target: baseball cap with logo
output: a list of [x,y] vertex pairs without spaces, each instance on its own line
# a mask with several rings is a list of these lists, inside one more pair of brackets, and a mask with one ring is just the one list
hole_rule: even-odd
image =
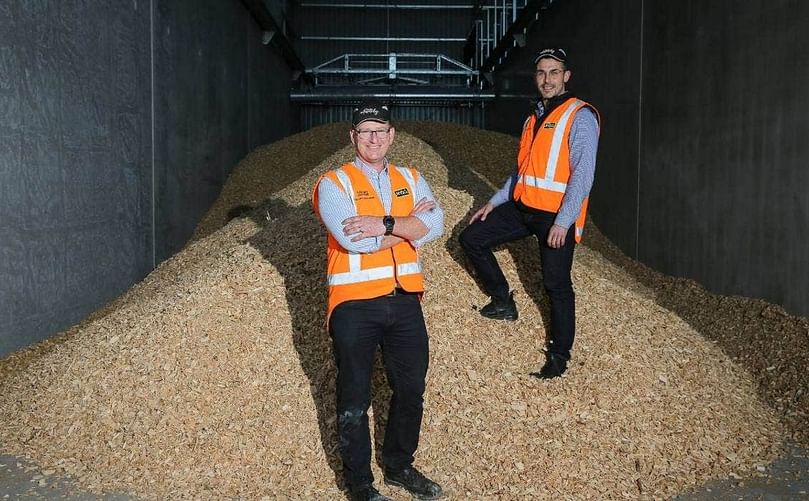
[[382,103],[377,101],[364,101],[354,108],[352,114],[352,126],[355,127],[366,121],[386,122],[390,122],[390,113],[388,105]]
[[538,52],[534,60],[534,64],[538,63],[542,59],[547,58],[551,58],[566,64],[568,57],[565,50],[560,48],[544,48]]

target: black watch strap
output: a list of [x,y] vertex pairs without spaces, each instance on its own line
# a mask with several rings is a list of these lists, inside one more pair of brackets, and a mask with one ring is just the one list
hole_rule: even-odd
[[384,235],[391,235],[393,232],[394,227],[395,223],[395,219],[391,216],[387,215],[383,217],[383,223],[385,227],[385,231]]

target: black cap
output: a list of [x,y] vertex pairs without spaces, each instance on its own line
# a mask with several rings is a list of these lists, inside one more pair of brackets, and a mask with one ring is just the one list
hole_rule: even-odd
[[551,58],[566,64],[568,57],[565,50],[560,48],[544,48],[538,52],[534,60],[534,64],[538,63],[542,59],[547,58]]
[[352,125],[355,127],[368,120],[380,122],[390,122],[390,113],[388,105],[382,103],[378,101],[365,101],[353,109],[352,116]]

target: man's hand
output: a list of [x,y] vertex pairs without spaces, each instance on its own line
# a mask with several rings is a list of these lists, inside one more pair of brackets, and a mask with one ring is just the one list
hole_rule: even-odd
[[549,231],[548,236],[547,243],[549,247],[554,248],[559,248],[563,246],[565,242],[566,236],[568,230],[558,225],[554,224]]
[[[383,236],[386,230],[381,216],[362,216],[358,215],[345,219],[342,223],[344,226],[343,231],[346,236],[355,235],[350,241],[355,242],[365,238]],[[436,202],[428,199],[425,197],[418,201],[410,212],[410,216],[420,213],[432,210],[436,207]]]
[[491,203],[487,203],[479,209],[472,215],[468,224],[471,224],[477,220],[484,221],[488,215],[494,208],[494,207]]
[[350,241],[355,242],[365,238],[375,237],[384,235],[385,229],[381,216],[354,216],[341,221],[344,226],[343,231],[346,236],[355,235]]
[[410,216],[414,216],[419,213],[431,211],[436,207],[436,202],[429,200],[425,197],[418,201],[410,212]]

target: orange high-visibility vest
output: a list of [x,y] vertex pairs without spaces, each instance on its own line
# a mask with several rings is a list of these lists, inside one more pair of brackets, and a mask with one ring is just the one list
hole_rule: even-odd
[[[328,237],[327,258],[328,304],[327,319],[336,306],[345,301],[374,298],[390,293],[397,285],[409,292],[424,292],[423,277],[417,249],[408,241],[403,241],[390,248],[371,253],[352,253],[343,248],[330,233]],[[358,215],[382,216],[386,214],[381,200],[365,174],[351,162],[322,175],[315,187],[313,197],[314,210],[319,216],[317,187],[324,177],[328,178],[339,188],[350,195]],[[397,167],[389,163],[388,170],[391,179],[392,199],[390,215],[397,217],[409,216],[415,204],[415,188],[418,175],[416,169]]]
[[[513,190],[513,198],[532,208],[555,213],[559,212],[571,173],[570,168],[569,135],[575,114],[582,108],[586,106],[591,109],[599,123],[600,119],[597,110],[589,104],[576,98],[571,97],[552,110],[543,120],[538,131],[534,134],[536,115],[532,114],[524,123],[518,154],[518,177]],[[583,232],[589,198],[587,196],[582,204],[579,215],[575,223],[575,242],[580,242]]]

